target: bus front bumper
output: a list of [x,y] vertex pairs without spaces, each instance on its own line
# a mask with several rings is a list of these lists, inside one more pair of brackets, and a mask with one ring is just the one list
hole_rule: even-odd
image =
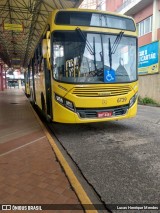
[[[129,106],[129,105],[120,106],[116,107],[113,107],[109,109],[99,109],[101,108],[95,109],[86,109],[88,108],[83,109],[78,108],[77,107],[76,112],[74,112],[66,108],[60,104],[56,102],[53,104],[55,104],[53,109],[55,109],[53,115],[53,121],[61,123],[84,123],[101,122],[118,120],[130,118],[136,116],[137,112],[137,100],[130,109]],[[112,115],[108,117],[97,117],[97,115],[99,112],[103,114],[106,112],[111,112],[112,110]]]

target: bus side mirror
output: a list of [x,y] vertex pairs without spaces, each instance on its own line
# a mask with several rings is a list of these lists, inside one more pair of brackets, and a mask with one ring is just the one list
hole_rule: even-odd
[[43,58],[47,58],[47,50],[48,52],[47,45],[47,39],[43,39],[42,42],[42,54]]
[[47,31],[46,36],[47,39],[50,39],[50,33],[51,35],[50,31]]
[[48,47],[47,51],[48,49],[48,55],[50,59],[50,39],[48,39],[47,44],[47,49]]

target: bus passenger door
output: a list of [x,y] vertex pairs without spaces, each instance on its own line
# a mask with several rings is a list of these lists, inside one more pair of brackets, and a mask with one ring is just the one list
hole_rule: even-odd
[[46,97],[47,113],[47,114],[51,116],[52,119],[52,97],[51,82],[51,74],[50,70],[47,69],[47,63],[45,58],[44,60],[44,66],[45,82]]

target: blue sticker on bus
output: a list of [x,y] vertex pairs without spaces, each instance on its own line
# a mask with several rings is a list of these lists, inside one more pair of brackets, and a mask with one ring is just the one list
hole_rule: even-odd
[[104,81],[105,83],[108,82],[106,83],[111,82],[115,82],[116,81],[115,76],[115,70],[111,69],[112,70],[104,70]]

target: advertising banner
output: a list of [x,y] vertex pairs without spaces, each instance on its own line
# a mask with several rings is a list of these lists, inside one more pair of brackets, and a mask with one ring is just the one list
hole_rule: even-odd
[[159,41],[158,41],[151,43],[147,45],[143,46],[139,48],[139,59],[138,70],[138,74],[141,75],[151,74],[159,72]]

